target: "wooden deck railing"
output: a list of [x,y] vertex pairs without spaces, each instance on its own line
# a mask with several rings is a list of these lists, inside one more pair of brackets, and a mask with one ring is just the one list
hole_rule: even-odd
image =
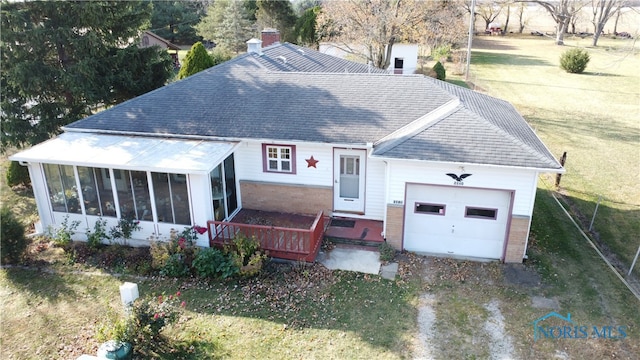
[[299,261],[313,262],[318,253],[324,233],[324,216],[321,210],[317,215],[312,225],[309,229],[300,229],[248,224],[219,221],[208,221],[207,224],[210,246],[219,246],[232,243],[230,242],[236,234],[240,233],[248,237],[255,237],[260,243],[261,249],[268,252],[270,257]]

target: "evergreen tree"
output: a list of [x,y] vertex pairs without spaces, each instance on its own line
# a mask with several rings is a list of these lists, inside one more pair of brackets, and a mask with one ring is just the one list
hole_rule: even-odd
[[320,6],[315,6],[317,7],[310,8],[304,11],[302,15],[298,19],[296,23],[295,29],[297,34],[297,42],[298,44],[310,47],[318,47],[318,39],[316,35],[316,21],[317,17],[321,10]]
[[90,114],[92,110],[112,105],[162,86],[172,74],[173,69],[171,57],[155,48],[138,48],[137,41],[141,29],[148,24],[151,11],[149,2],[106,2],[102,1],[70,2],[51,2],[29,1],[25,2],[3,2],[1,17],[1,67],[0,71],[2,130],[0,134],[3,152],[7,146],[19,147],[40,142],[59,132],[60,127]]
[[198,42],[194,44],[185,57],[183,64],[179,71],[178,78],[182,79],[206,69],[210,67],[214,66],[214,61],[212,57],[208,54],[205,48],[202,43]]
[[196,34],[195,26],[204,14],[204,9],[202,3],[197,1],[164,1],[152,0],[153,8],[151,20],[151,28],[154,33],[176,44],[192,44],[203,39]]
[[222,48],[226,51],[231,51],[237,53],[246,50],[246,41],[251,38],[253,31],[252,26],[245,3],[233,0],[218,0],[207,10],[207,14],[196,27],[197,33],[205,39],[214,41],[216,45]]

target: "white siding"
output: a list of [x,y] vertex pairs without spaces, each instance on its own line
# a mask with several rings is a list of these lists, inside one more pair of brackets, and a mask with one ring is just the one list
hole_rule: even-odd
[[[301,184],[315,186],[333,187],[333,152],[334,146],[330,144],[296,144],[296,174],[289,174],[267,173],[263,172],[262,143],[252,142],[240,144],[235,153],[236,165],[236,175],[239,180],[259,181],[288,184]],[[385,199],[385,164],[381,159],[367,158],[366,168],[365,201],[365,216],[353,216],[380,220],[384,219]],[[308,167],[305,159],[309,159],[312,155],[318,162],[316,168]],[[285,143],[278,143],[282,145],[294,145]]]
[[386,186],[385,163],[379,159],[373,158],[367,158],[365,205],[365,213],[364,217],[368,219],[379,220],[383,220],[385,215],[385,188]]
[[[191,174],[189,177],[189,183],[191,200],[192,214],[192,222],[196,225],[206,227],[206,222],[214,218],[213,213],[213,205],[211,201],[211,189],[208,175],[197,175]],[[209,245],[207,233],[203,235],[198,235],[197,246],[209,247]]]
[[454,180],[445,174],[452,173],[459,175],[463,173],[472,174],[463,181],[465,187],[511,190],[515,190],[515,197],[513,207],[513,215],[531,216],[534,202],[537,179],[537,173],[533,170],[501,168],[477,165],[465,165],[463,171],[459,164],[432,164],[413,161],[391,161],[389,167],[390,180],[388,203],[393,204],[404,204],[405,186],[406,182],[423,184],[454,185]]
[[418,44],[394,44],[392,48],[392,52],[390,62],[389,70],[393,73],[395,69],[395,59],[399,58],[403,59],[403,63],[402,74],[414,74],[417,68],[418,50]]
[[[245,142],[238,147],[235,153],[235,157],[236,175],[239,180],[262,181],[266,182],[290,184],[300,184],[320,186],[333,186],[333,148],[331,145],[317,144],[291,144],[280,142],[279,145],[296,145],[296,174],[276,173],[263,173],[262,143],[254,142]],[[312,155],[318,162],[315,167],[307,167],[307,163],[304,159],[309,159]]]

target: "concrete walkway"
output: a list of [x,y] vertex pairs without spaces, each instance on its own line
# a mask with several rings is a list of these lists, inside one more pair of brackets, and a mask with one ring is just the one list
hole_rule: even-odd
[[379,258],[379,253],[376,251],[356,249],[341,247],[337,247],[327,252],[321,251],[316,260],[330,270],[340,270],[353,271],[370,274],[380,275],[384,278],[389,279],[395,279],[398,268],[398,263],[393,263],[383,266]]

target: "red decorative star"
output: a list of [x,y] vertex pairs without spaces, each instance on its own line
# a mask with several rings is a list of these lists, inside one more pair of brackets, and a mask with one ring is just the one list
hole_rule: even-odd
[[305,159],[306,163],[307,161],[308,166],[307,166],[308,168],[311,167],[317,168],[316,165],[319,161],[314,159],[313,155],[312,157],[311,155],[310,159]]

